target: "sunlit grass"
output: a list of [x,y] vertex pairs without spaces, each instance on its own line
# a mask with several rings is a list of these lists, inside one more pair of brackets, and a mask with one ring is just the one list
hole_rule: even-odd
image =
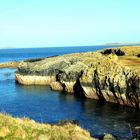
[[140,73],[140,58],[136,56],[121,56],[120,58],[119,56],[120,63],[124,66],[129,67],[129,68],[138,72],[139,75]]
[[35,121],[27,119],[27,118],[20,119],[18,118],[14,118],[8,115],[2,114],[0,114],[0,140],[94,140],[94,138],[91,138],[90,134],[86,131],[81,128],[75,124],[67,123],[64,125],[63,126],[57,125],[44,124],[36,123]]
[[140,46],[124,46],[120,47],[122,51],[126,52],[125,53],[125,55],[134,56],[138,55],[140,52]]

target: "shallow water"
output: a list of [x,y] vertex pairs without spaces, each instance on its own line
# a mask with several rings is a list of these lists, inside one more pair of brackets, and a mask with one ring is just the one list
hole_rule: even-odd
[[[14,116],[23,117],[27,117],[35,120],[39,122],[50,123],[55,123],[59,121],[64,119],[77,120],[81,127],[86,129],[91,132],[91,135],[101,135],[105,133],[111,133],[118,136],[122,137],[126,137],[130,136],[130,131],[128,126],[129,124],[134,125],[140,125],[140,114],[139,110],[132,108],[120,106],[110,103],[101,103],[95,100],[87,99],[81,99],[69,94],[60,93],[55,91],[51,91],[49,87],[45,86],[22,86],[15,83],[14,76],[14,69],[0,69],[0,112],[5,112]],[[2,59],[8,61],[8,59],[13,60],[14,57],[17,60],[21,60],[23,55],[20,56],[19,53],[17,59],[14,52],[10,55],[6,55],[6,51],[5,53],[6,57],[5,58],[1,56]],[[35,57],[35,53],[30,53],[26,58],[30,58]],[[44,56],[48,56],[44,52],[42,56],[40,53],[39,57]],[[51,55],[57,55],[57,53],[48,53]]]

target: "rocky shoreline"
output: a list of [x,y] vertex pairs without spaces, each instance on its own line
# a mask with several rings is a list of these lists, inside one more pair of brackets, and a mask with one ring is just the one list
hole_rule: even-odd
[[0,68],[17,68],[19,63],[20,62],[13,61],[11,62],[0,63]]
[[72,93],[79,96],[84,96],[88,98],[96,99],[100,100],[119,104],[133,107],[140,108],[140,60],[139,56],[140,50],[140,46],[134,47],[123,47],[103,50],[95,52],[79,53],[69,54],[61,56],[58,56],[50,58],[38,59],[34,59],[23,61],[19,63],[17,72],[15,74],[15,80],[19,83],[25,85],[48,85],[54,90],[60,90],[68,93]]

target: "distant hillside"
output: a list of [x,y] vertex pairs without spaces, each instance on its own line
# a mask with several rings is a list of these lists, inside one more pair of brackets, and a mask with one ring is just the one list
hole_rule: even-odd
[[119,43],[115,42],[117,43],[109,43],[101,44],[104,46],[140,46],[140,43]]

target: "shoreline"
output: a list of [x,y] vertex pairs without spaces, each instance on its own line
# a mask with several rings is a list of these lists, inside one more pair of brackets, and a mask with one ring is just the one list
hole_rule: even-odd
[[100,135],[96,135],[92,134],[85,129],[80,126],[75,120],[61,120],[58,122],[54,124],[48,123],[41,123],[37,122],[32,119],[23,117],[25,118],[14,117],[10,115],[6,114],[0,113],[0,117],[1,121],[0,124],[2,129],[0,129],[0,138],[4,139],[8,138],[13,139],[17,139],[17,138],[22,140],[27,139],[35,139],[42,140],[41,138],[45,138],[43,140],[47,140],[49,137],[49,139],[60,140],[60,138],[63,138],[63,140],[67,140],[71,139],[76,140],[118,140],[128,140],[137,138],[139,135],[139,133],[137,131],[138,128],[130,128],[131,130],[132,136],[124,137],[117,136],[107,133],[102,134]]

